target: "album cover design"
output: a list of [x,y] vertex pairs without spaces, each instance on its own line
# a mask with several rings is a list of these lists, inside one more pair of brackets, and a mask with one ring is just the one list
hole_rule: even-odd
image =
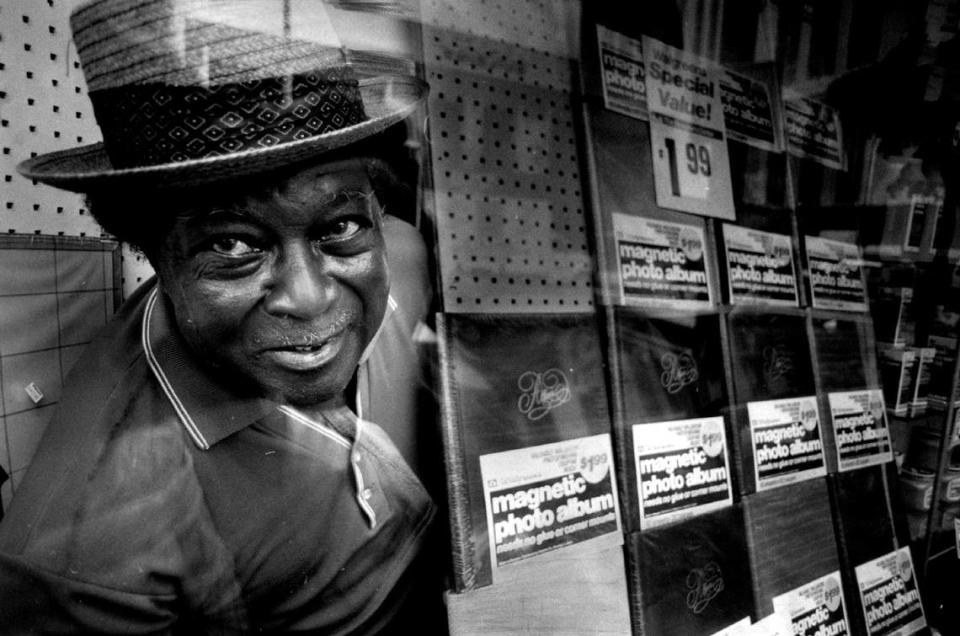
[[790,313],[739,311],[730,315],[730,327],[733,364],[734,398],[739,405],[754,401],[809,395],[815,393],[814,379],[805,319],[802,315]]
[[867,326],[862,319],[842,319],[831,317],[813,317],[813,337],[817,360],[817,369],[820,378],[822,391],[856,390],[880,385],[875,356],[872,351],[872,345],[868,338]]
[[630,533],[626,540],[627,549],[632,620],[635,634],[712,634],[754,614],[749,563],[742,512],[737,505],[725,509],[640,533]]

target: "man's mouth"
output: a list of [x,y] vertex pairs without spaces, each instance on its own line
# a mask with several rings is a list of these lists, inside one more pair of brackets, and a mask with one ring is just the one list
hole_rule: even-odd
[[339,334],[321,342],[275,347],[266,350],[263,355],[278,366],[291,371],[302,372],[312,371],[320,368],[329,363],[339,355],[343,341],[343,335]]

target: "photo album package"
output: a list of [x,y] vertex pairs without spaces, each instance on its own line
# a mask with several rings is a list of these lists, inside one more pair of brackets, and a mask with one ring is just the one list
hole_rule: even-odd
[[444,454],[447,467],[455,592],[491,585],[511,574],[511,565],[530,559],[547,559],[557,550],[592,550],[622,544],[619,507],[603,357],[596,314],[506,316],[451,314],[439,318],[440,360]]
[[650,530],[628,534],[626,539],[631,607],[635,634],[713,634],[751,617],[754,613],[749,562],[743,518],[739,506],[729,506],[723,509]]
[[805,317],[797,312],[783,310],[776,312],[737,311],[728,316],[731,344],[735,404],[734,415],[735,445],[743,493],[767,490],[788,484],[824,476],[826,469],[820,408],[816,391]]
[[618,307],[613,310],[609,330],[609,367],[614,407],[614,442],[617,452],[624,507],[624,525],[628,531],[639,530],[728,505],[732,502],[732,484],[726,422],[722,414],[727,405],[720,337],[720,320],[716,314],[671,313],[652,316],[635,309]]
[[830,499],[826,479],[819,478],[747,495],[743,499],[743,505],[756,607],[760,617],[774,611],[775,600],[821,580],[826,576],[834,577],[839,590],[840,584],[840,562],[834,530]]

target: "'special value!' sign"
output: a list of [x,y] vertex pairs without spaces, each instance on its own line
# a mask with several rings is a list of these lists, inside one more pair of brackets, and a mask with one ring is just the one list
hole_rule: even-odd
[[708,61],[645,36],[642,44],[645,67],[646,101],[650,116],[651,145],[657,203],[662,207],[731,220],[735,217],[726,139],[722,93],[716,67]]

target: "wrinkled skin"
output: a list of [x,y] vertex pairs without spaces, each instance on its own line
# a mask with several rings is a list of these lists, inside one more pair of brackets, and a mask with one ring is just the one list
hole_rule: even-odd
[[152,259],[163,290],[173,309],[176,323],[191,350],[221,379],[245,385],[248,390],[309,412],[343,404],[345,391],[362,353],[380,325],[387,303],[388,279],[380,209],[362,161],[350,160],[312,166],[249,192],[221,192],[179,205],[177,220]]

